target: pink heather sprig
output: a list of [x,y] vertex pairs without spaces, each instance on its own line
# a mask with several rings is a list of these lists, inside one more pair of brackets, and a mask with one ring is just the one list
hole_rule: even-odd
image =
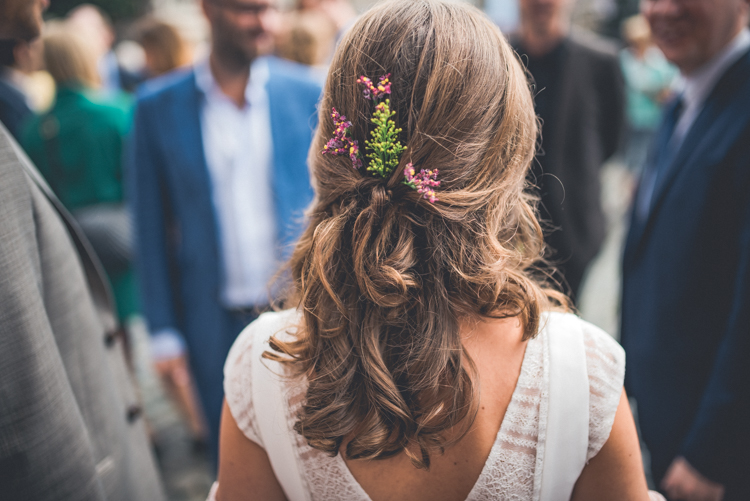
[[437,180],[438,173],[438,169],[432,170],[426,170],[422,169],[419,173],[416,173],[412,163],[408,163],[404,171],[405,180],[404,184],[416,190],[427,200],[432,204],[439,200],[434,189],[440,186],[441,182]]
[[357,83],[365,85],[365,89],[363,90],[363,94],[366,99],[379,99],[386,95],[391,95],[391,83],[389,79],[391,75],[389,72],[388,74],[381,76],[377,85],[373,84],[372,80],[365,76],[361,76],[357,79]]
[[324,146],[322,154],[341,155],[349,155],[353,168],[358,169],[362,166],[362,161],[359,154],[358,142],[347,136],[348,129],[353,125],[344,115],[340,115],[335,108],[332,108],[331,118],[332,118],[335,126],[334,135]]

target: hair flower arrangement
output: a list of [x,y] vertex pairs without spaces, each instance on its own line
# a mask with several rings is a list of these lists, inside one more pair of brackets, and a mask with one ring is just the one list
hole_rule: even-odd
[[[357,78],[357,83],[364,85],[363,95],[367,99],[377,102],[371,121],[376,127],[371,131],[371,140],[366,140],[365,144],[369,161],[366,170],[374,175],[387,179],[398,165],[402,153],[407,149],[397,138],[403,129],[397,128],[393,118],[397,113],[390,108],[390,100],[386,96],[391,94],[390,73],[380,77],[377,84],[364,75]],[[348,131],[353,124],[333,108],[331,115],[335,126],[334,135],[325,145],[322,154],[349,155],[353,166],[356,170],[363,165],[357,141],[348,137]],[[405,167],[403,184],[417,191],[427,200],[432,203],[438,201],[434,188],[439,187],[441,182],[437,180],[438,170],[422,170],[417,174],[411,163]]]
[[407,164],[404,172],[405,178],[404,184],[418,191],[424,198],[433,203],[439,200],[436,196],[434,188],[440,187],[440,181],[437,180],[438,173],[438,169],[430,170],[421,169],[420,173],[415,173],[415,170],[411,162]]
[[332,108],[331,116],[335,126],[334,136],[327,142],[321,154],[342,155],[349,155],[353,168],[357,169],[362,166],[362,161],[359,154],[359,149],[358,142],[348,137],[348,129],[352,126],[351,122],[347,120],[346,116],[339,114],[335,108]]

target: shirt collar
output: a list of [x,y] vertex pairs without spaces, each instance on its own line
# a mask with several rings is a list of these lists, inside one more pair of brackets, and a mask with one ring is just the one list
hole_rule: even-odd
[[[245,99],[247,104],[257,100],[259,96],[265,92],[265,87],[269,77],[269,70],[267,58],[262,57],[254,60],[251,66],[248,82],[245,91]],[[210,67],[209,58],[208,57],[196,63],[194,69],[197,87],[208,99],[212,99],[222,97],[226,97],[221,90],[214,77]]]
[[680,78],[683,98],[686,106],[698,106],[703,102],[726,70],[750,48],[750,30],[743,28],[726,47],[700,68],[691,74]]

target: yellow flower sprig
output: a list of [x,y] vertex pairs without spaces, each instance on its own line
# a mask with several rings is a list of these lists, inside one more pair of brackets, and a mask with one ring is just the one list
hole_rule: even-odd
[[387,99],[377,105],[371,122],[377,126],[371,133],[372,140],[366,140],[367,156],[371,161],[367,164],[367,171],[387,179],[398,165],[400,156],[407,148],[399,142],[398,136],[402,129],[396,127],[395,122],[392,118],[397,112],[390,110],[390,100]]

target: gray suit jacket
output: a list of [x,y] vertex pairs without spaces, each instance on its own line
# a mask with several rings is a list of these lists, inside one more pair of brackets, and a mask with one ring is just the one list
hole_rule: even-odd
[[99,263],[60,204],[4,127],[0,126],[0,498],[12,500],[92,500],[157,501],[165,499],[150,450],[137,399],[124,358],[122,342],[115,334],[117,325],[112,312],[110,293]]

